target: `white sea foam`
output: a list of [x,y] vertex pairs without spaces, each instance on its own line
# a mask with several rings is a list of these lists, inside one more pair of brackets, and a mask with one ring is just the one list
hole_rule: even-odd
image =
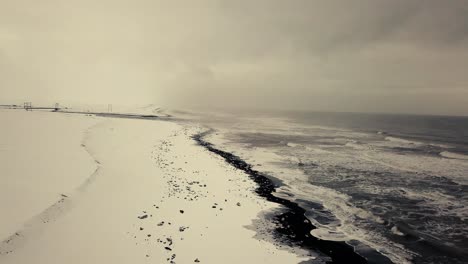
[[411,146],[421,146],[425,145],[430,146],[442,148],[452,148],[452,146],[445,144],[436,143],[432,142],[426,142],[428,143],[423,142],[405,139],[397,137],[388,136],[384,138],[386,141],[391,142],[395,144],[401,144],[400,146],[404,147]]
[[400,236],[404,236],[405,234],[400,231],[396,226],[394,226],[391,228],[391,232],[396,235]]
[[468,155],[465,155],[457,153],[446,151],[444,151],[440,153],[441,156],[446,158],[462,160],[468,160]]
[[310,198],[310,193],[314,194],[314,199],[321,202],[325,208],[332,212],[338,221],[324,225],[312,219],[308,219],[319,228],[312,230],[311,234],[318,238],[325,240],[342,241],[358,240],[383,254],[391,259],[394,263],[409,263],[412,257],[412,253],[405,249],[403,246],[390,241],[377,233],[364,229],[357,223],[373,222],[379,224],[383,223],[382,219],[365,210],[353,206],[350,202],[350,198],[343,194],[330,189],[318,186],[309,185],[302,187],[310,189],[304,192],[304,195]]
[[422,143],[417,141],[413,141],[404,139],[401,138],[388,136],[389,137],[385,137],[385,140],[393,142],[405,144],[410,145],[420,145],[424,143]]

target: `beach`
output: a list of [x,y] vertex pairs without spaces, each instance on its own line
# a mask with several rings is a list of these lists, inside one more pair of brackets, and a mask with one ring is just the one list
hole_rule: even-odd
[[[237,115],[166,110],[151,105],[130,110],[118,109],[115,113],[98,110],[67,109],[56,111],[26,111],[19,109],[0,109],[0,120],[4,127],[0,132],[1,205],[0,234],[0,263],[302,263],[465,263],[466,227],[466,154],[464,140],[458,136],[463,126],[449,131],[427,128],[427,117],[396,117],[378,116],[379,120],[390,118],[403,124],[371,121],[359,124],[360,116],[334,114],[324,123],[322,112],[315,120],[313,112],[304,119],[299,115]],[[334,126],[333,122],[343,125],[346,121],[360,128]],[[426,130],[423,138],[412,132]],[[407,119],[417,121],[407,129]],[[439,119],[429,119],[435,129]]]
[[282,209],[281,205],[268,201],[255,193],[258,186],[248,175],[197,143],[192,137],[205,130],[200,127],[169,121],[98,117],[93,115],[82,115],[46,112],[30,112],[19,110],[0,110],[0,121],[4,128],[0,134],[0,147],[2,178],[1,192],[2,197],[0,231],[0,263],[232,263],[296,263],[315,259],[314,253],[274,240],[272,230],[276,227],[263,215]]

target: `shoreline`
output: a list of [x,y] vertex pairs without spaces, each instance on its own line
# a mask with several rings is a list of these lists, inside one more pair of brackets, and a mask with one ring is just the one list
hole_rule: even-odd
[[[279,246],[275,241],[256,238],[256,221],[265,213],[280,208],[277,204],[269,202],[255,194],[255,183],[249,180],[243,171],[236,169],[194,142],[192,137],[202,130],[196,126],[186,126],[179,122],[165,122],[168,120],[144,120],[137,118],[107,118],[82,115],[75,117],[39,113],[34,115],[22,112],[6,113],[10,121],[4,123],[14,131],[19,131],[12,125],[17,119],[26,124],[40,116],[53,123],[58,137],[63,137],[61,131],[80,120],[98,120],[98,125],[85,132],[86,141],[76,140],[73,144],[91,157],[86,156],[93,164],[97,159],[100,168],[83,194],[77,197],[66,191],[62,203],[71,205],[69,210],[56,209],[39,216],[39,220],[53,219],[30,227],[16,243],[5,241],[0,247],[0,251],[6,249],[10,253],[0,255],[0,263],[54,263],[63,262],[72,264],[89,263],[197,263],[299,263],[314,256],[306,251],[287,246]],[[40,151],[39,144],[47,134],[38,134],[28,147]],[[69,174],[65,169],[60,179],[67,183]],[[19,194],[11,194],[12,203],[22,198]],[[271,226],[271,222],[260,219],[265,228]],[[43,179],[42,184],[47,186],[52,183]],[[18,157],[10,156],[11,161],[19,161]],[[59,195],[64,192],[60,188],[54,191]],[[44,169],[55,169],[52,164]],[[27,224],[18,220],[17,225]],[[5,210],[13,205],[6,204]]]
[[[273,221],[279,225],[275,230],[275,238],[282,242],[290,243],[308,251],[319,252],[331,258],[332,263],[372,263],[356,252],[353,247],[345,242],[321,240],[311,235],[310,231],[317,228],[306,218],[305,214],[306,210],[301,207],[296,203],[273,195],[276,190],[277,186],[271,178],[260,172],[253,169],[251,165],[232,153],[226,152],[217,148],[212,144],[204,140],[204,137],[213,131],[209,130],[198,134],[192,137],[199,145],[204,147],[209,151],[223,158],[229,164],[247,174],[257,185],[255,193],[271,202],[279,204],[285,207],[285,211],[278,214],[273,213]],[[393,263],[386,257],[382,255],[378,257],[378,263]]]
[[[184,127],[184,123],[177,119],[161,118],[154,116],[118,114],[108,115],[98,115],[94,113],[97,118],[101,119],[100,124],[115,124],[111,126],[105,125],[113,135],[114,127],[122,123],[144,123],[146,127],[158,127],[158,123],[170,121],[170,127],[178,127],[176,134],[185,134],[184,140],[177,143],[179,156],[185,151],[191,152],[187,144],[196,143],[193,149],[193,153],[207,151],[221,158],[218,162],[227,163],[227,167],[233,167],[241,173],[241,178],[250,178],[252,187],[241,192],[252,197],[249,203],[258,200],[265,200],[279,206],[274,206],[266,210],[262,209],[258,211],[256,217],[249,216],[252,223],[261,218],[273,226],[269,231],[272,239],[262,239],[273,245],[276,245],[294,254],[295,248],[309,253],[309,259],[299,263],[309,263],[317,255],[330,260],[328,263],[376,263],[391,263],[385,256],[379,255],[374,252],[362,255],[351,245],[344,241],[331,241],[321,240],[311,235],[310,231],[316,228],[305,215],[306,210],[295,202],[275,196],[276,189],[283,183],[279,180],[253,169],[251,165],[234,154],[219,149],[203,139],[214,130],[199,130],[192,124],[188,130],[184,128],[182,133],[180,128]],[[94,156],[92,152],[100,151],[106,145],[96,141],[93,145],[101,147],[93,151],[89,149],[87,143],[85,149],[97,164],[100,164]],[[243,229],[249,229],[259,235],[262,231],[260,227],[254,224],[249,226],[239,226]],[[160,168],[162,173],[174,173],[165,171],[164,167],[178,162],[174,159],[169,161]],[[95,134],[102,130],[102,125],[100,125],[85,134]],[[185,170],[192,170],[192,166],[180,164],[178,169]],[[228,179],[232,177],[227,169],[221,178]],[[176,184],[168,180],[167,185],[170,189],[173,184],[179,188],[180,182]],[[110,153],[98,159],[114,159]],[[173,135],[164,137],[163,143],[168,141]],[[186,175],[179,175],[179,180],[190,177]],[[55,112],[67,114],[77,114],[72,112]],[[261,241],[261,238],[254,237],[251,239]],[[171,195],[160,197],[164,199],[168,199]],[[214,161],[208,166],[217,166]],[[107,167],[103,166],[104,171],[98,174],[105,173]],[[131,128],[132,134],[138,132]],[[107,169],[117,167],[114,164]],[[167,177],[162,174],[163,178]]]

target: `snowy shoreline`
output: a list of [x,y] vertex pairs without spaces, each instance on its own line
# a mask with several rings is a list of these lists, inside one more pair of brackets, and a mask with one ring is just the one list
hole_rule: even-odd
[[[272,212],[269,218],[277,224],[274,233],[275,238],[286,243],[290,243],[306,250],[313,251],[319,251],[325,253],[325,258],[330,258],[332,263],[368,263],[365,259],[354,251],[353,247],[344,242],[320,240],[310,234],[310,231],[317,228],[305,217],[306,210],[302,208],[296,203],[289,200],[278,197],[273,194],[279,186],[273,182],[276,182],[272,178],[252,168],[252,166],[237,156],[219,149],[204,139],[208,132],[198,134],[193,137],[199,145],[203,146],[210,151],[224,158],[226,162],[230,164],[234,167],[245,172],[258,186],[255,191],[260,196],[272,202],[282,205],[285,210],[278,212]],[[382,262],[391,261],[381,257]]]
[[[275,210],[282,210],[281,206],[263,199],[255,193],[256,185],[245,172],[234,168],[222,158],[196,144],[192,137],[201,132],[201,128],[170,122],[156,120],[114,119],[101,117],[54,113],[1,110],[2,121],[13,133],[21,128],[17,120],[24,126],[41,116],[50,121],[51,130],[45,133],[35,134],[29,142],[28,149],[44,152],[33,143],[48,142],[44,138],[61,142],[71,141],[63,134],[64,130],[77,122],[83,124],[77,131],[87,134],[84,141],[76,136],[72,143],[78,151],[87,150],[92,157],[89,164],[94,170],[81,176],[81,183],[70,186],[68,191],[64,191],[61,185],[49,192],[59,199],[54,202],[49,199],[48,206],[42,206],[42,211],[25,206],[22,211],[30,216],[11,220],[15,223],[16,229],[5,230],[2,234],[9,232],[11,236],[3,236],[0,245],[0,263],[109,263],[137,263],[150,261],[160,263],[240,263],[297,263],[315,258],[311,252],[276,242],[271,231],[277,227],[263,217]],[[61,181],[68,183],[69,164],[56,155],[40,174],[46,174],[53,164],[64,164],[62,170],[56,173]],[[2,212],[8,212],[23,196],[30,196],[30,201],[39,198],[42,194],[10,193],[8,198],[11,202],[2,205]],[[28,167],[32,160],[19,160],[21,156],[10,156],[3,150],[3,164],[24,162],[23,167]],[[31,189],[52,185],[43,177],[39,186],[27,186]],[[17,166],[8,171],[10,179],[15,180]],[[76,160],[71,160],[78,167],[84,165]],[[14,141],[9,148],[16,148]],[[41,155],[42,159],[47,159],[48,155]],[[22,184],[29,185],[27,178]],[[87,188],[81,187],[84,181]],[[57,143],[58,149],[63,143]]]

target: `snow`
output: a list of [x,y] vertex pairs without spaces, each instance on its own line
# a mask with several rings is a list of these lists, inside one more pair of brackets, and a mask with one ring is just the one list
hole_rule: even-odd
[[[234,169],[220,158],[197,145],[191,138],[201,128],[163,121],[100,118],[60,113],[0,111],[1,123],[10,128],[1,137],[2,169],[2,177],[17,189],[2,187],[2,199],[8,199],[9,203],[2,203],[2,215],[8,215],[9,229],[2,223],[3,241],[0,245],[0,263],[168,263],[172,260],[177,263],[193,263],[197,258],[202,263],[296,263],[308,259],[306,252],[278,249],[271,241],[253,238],[258,234],[252,224],[260,222],[259,215],[279,207],[256,196],[254,192],[255,184],[242,172]],[[37,133],[25,132],[26,127],[34,127]],[[22,155],[26,146],[31,150],[31,154]],[[17,203],[22,209],[15,209]]]
[[82,183],[96,168],[96,164],[81,145],[84,132],[96,123],[96,119],[85,118],[81,116],[67,116],[44,112],[32,112],[9,110],[1,110],[0,115],[0,121],[2,125],[0,131],[0,164],[1,174],[0,197],[0,210],[3,214],[0,218],[0,239],[4,239],[21,228],[26,221],[39,213],[60,199],[61,194],[67,194]]

